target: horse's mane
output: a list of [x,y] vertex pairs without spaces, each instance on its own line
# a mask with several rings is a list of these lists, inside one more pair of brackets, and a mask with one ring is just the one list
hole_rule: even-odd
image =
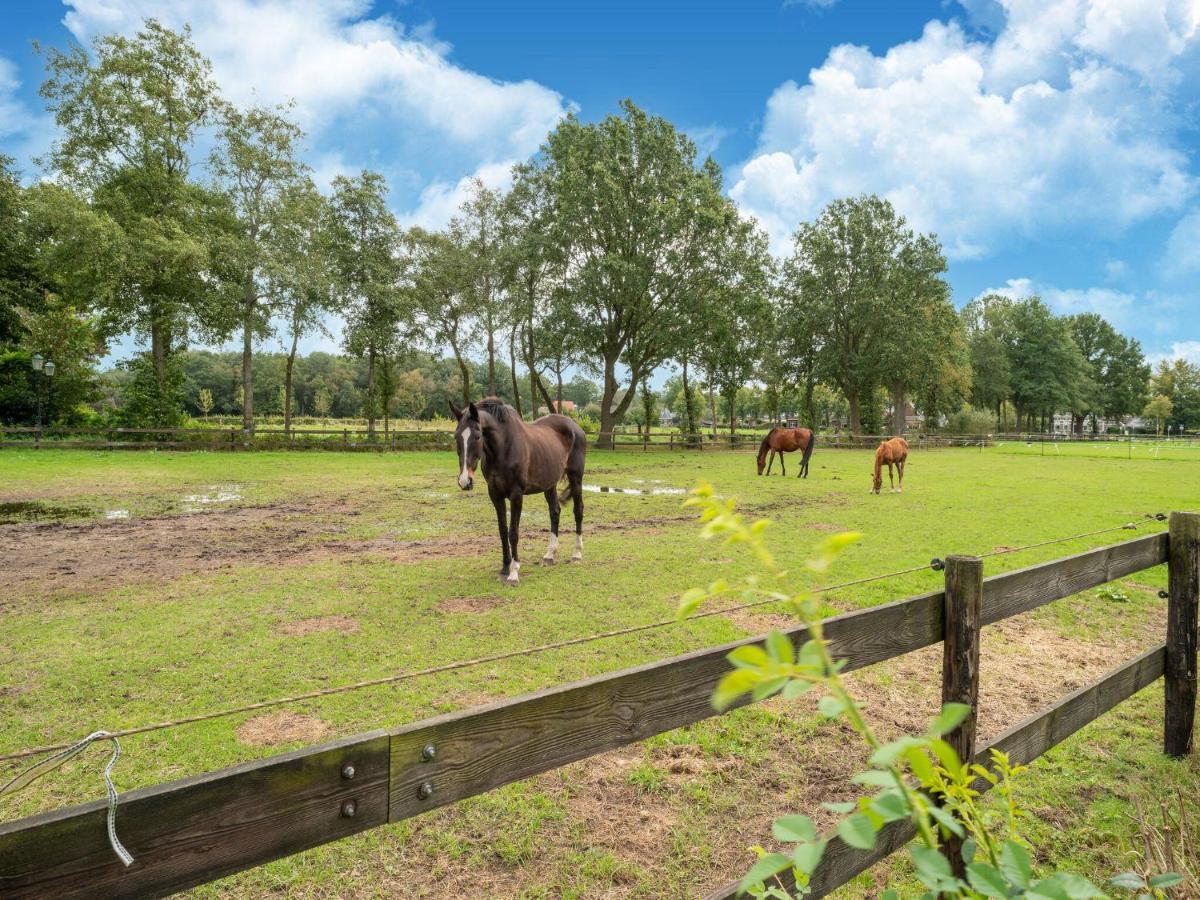
[[485,411],[499,422],[504,423],[509,421],[511,414],[515,413],[515,409],[506,404],[501,398],[492,396],[493,397],[486,397],[476,402],[475,406],[479,409]]

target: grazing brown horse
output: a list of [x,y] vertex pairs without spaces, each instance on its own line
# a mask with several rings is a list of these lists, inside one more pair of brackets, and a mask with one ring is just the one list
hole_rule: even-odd
[[[767,476],[778,452],[781,465],[781,474],[786,475],[783,453],[799,450],[803,451],[798,476],[806,478],[808,474],[809,462],[815,441],[815,437],[812,431],[806,428],[788,428],[776,427],[771,429],[761,443],[757,459],[757,467],[758,475],[763,475],[765,463]],[[766,461],[770,450],[770,462]]]
[[[549,508],[552,535],[542,563],[551,565],[556,561],[560,506],[568,497],[572,498],[576,530],[576,550],[570,561],[582,560],[583,479],[587,437],[578,423],[566,416],[554,414],[544,416],[529,424],[524,422],[517,411],[498,398],[488,397],[461,410],[451,400],[450,408],[458,422],[455,437],[459,460],[458,484],[462,490],[472,490],[476,465],[480,464],[497,517],[502,547],[503,566],[501,574],[511,586],[519,583],[519,526],[524,495],[544,493]],[[557,486],[565,476],[569,485],[561,498],[557,492]],[[511,520],[506,522],[506,501],[511,509]]]
[[[870,493],[879,494],[881,490],[882,480],[881,473],[883,464],[887,464],[889,475],[889,487],[895,492],[902,492],[902,488],[908,450],[907,441],[902,437],[897,436],[889,440],[881,442],[876,450],[872,486]],[[898,487],[893,481],[893,464],[898,471]]]

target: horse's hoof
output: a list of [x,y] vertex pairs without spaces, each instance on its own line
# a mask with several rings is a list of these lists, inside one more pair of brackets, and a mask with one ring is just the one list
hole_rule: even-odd
[[556,558],[551,556],[546,556],[541,559],[541,564],[544,566],[552,566],[556,564]]
[[572,563],[581,562],[583,558],[581,554],[576,554],[571,557],[569,561]]

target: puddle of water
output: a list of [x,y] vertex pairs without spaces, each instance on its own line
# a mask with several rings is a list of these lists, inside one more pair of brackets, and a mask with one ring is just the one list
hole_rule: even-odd
[[0,503],[0,524],[13,524],[31,522],[42,522],[59,521],[68,519],[91,518],[95,513],[91,508],[83,506],[54,505],[38,501]]
[[181,498],[184,511],[195,511],[209,505],[233,502],[242,499],[240,491],[240,485],[233,485],[223,488],[217,485],[211,485],[207,487],[211,493],[187,495]]
[[582,489],[587,492],[598,493],[612,493],[656,496],[679,495],[685,494],[686,490],[682,488],[667,487],[653,488],[621,488],[589,484],[583,484]]
[[107,520],[121,520],[130,518],[129,510],[123,509],[106,510],[104,518]]

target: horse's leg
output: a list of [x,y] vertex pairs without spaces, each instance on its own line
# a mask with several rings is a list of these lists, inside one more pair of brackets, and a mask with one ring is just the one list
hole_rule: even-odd
[[583,540],[582,538],[583,508],[582,473],[577,475],[569,475],[569,482],[573,504],[573,508],[576,530],[576,548],[571,558],[572,562],[582,561]]
[[895,487],[893,477],[893,462],[889,460],[888,464],[889,480],[889,484],[890,492],[895,492]]
[[509,576],[511,558],[510,554],[509,537],[504,497],[493,494],[491,498],[496,511],[500,536],[502,547],[503,565],[500,573],[503,578]]
[[784,462],[785,460],[785,456],[783,451],[779,451],[779,460],[781,464],[781,475],[786,477],[786,471]]
[[519,583],[519,570],[520,566],[518,550],[519,538],[519,527],[523,501],[523,495],[518,491],[509,497],[511,523],[509,531],[509,544],[512,557],[511,568],[506,580],[508,584],[514,586]]
[[904,473],[906,464],[906,459],[905,459],[898,462],[897,466],[898,470],[898,485],[897,492],[902,492],[903,486]]
[[769,452],[767,469],[766,470],[766,475],[771,475],[771,469],[775,460],[775,451],[771,448]]
[[555,565],[558,546],[558,538],[560,514],[560,504],[556,488],[552,488],[544,494],[548,504],[552,534],[545,554],[541,561],[545,565]]

